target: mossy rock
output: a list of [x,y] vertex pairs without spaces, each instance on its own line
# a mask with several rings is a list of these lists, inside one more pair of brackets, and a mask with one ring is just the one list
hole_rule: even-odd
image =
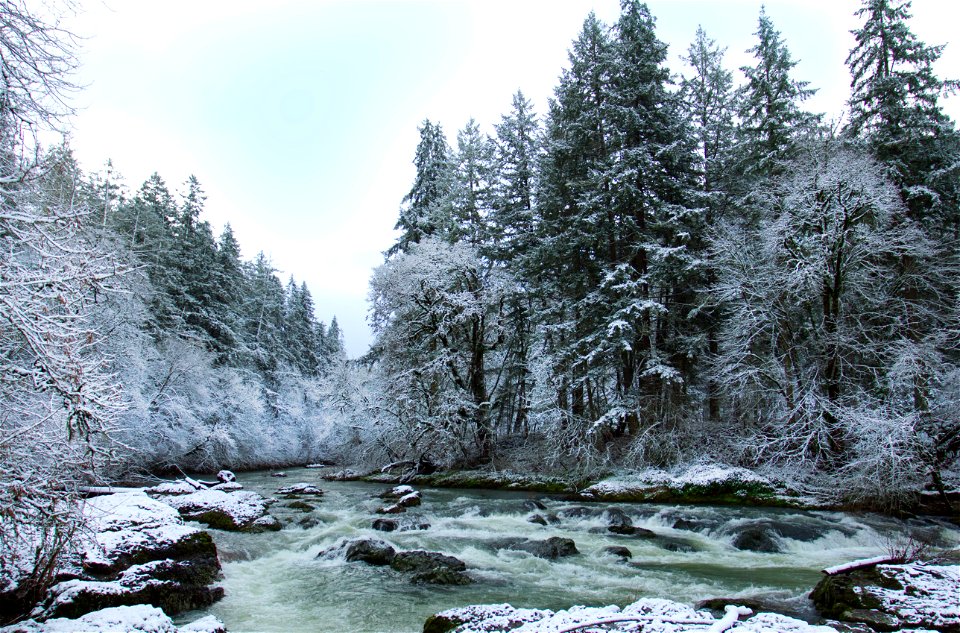
[[301,500],[297,500],[287,504],[286,503],[286,507],[304,512],[309,512],[314,510],[315,506]]
[[467,621],[466,619],[440,614],[436,614],[428,617],[424,624],[423,633],[448,633]]

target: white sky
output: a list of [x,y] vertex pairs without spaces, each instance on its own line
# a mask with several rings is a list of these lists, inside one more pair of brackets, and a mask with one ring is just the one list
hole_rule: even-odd
[[[349,1],[263,0],[86,0],[68,26],[83,38],[79,82],[87,87],[78,95],[71,145],[86,171],[99,170],[110,157],[132,193],[156,170],[175,191],[194,173],[208,194],[206,214],[217,234],[227,221],[233,226],[247,260],[263,249],[285,280],[291,274],[309,285],[323,321],[337,315],[352,357],[364,353],[372,338],[366,323],[368,278],[392,242],[400,201],[412,184],[417,127],[425,117],[441,123],[451,141],[472,115],[487,132],[509,109],[512,93],[521,88],[542,114],[567,58],[567,51],[591,8],[607,24],[617,20],[618,0],[353,0]],[[861,3],[850,0],[767,0],[767,11],[798,63],[793,76],[820,90],[807,106],[832,118],[841,116],[850,80],[844,62],[857,21],[852,14]],[[699,25],[726,50],[729,69],[750,63],[760,0],[649,0],[659,38],[670,45],[670,70],[685,72],[680,60]],[[960,17],[960,3],[949,0],[913,0],[913,31],[927,44],[949,43]],[[960,77],[960,43],[948,46],[937,70],[941,77]],[[955,121],[960,113],[960,97],[945,103]]]

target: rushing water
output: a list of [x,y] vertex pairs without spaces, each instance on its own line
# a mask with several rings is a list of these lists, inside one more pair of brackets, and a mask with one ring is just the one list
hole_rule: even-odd
[[[537,493],[472,490],[423,489],[423,506],[409,510],[432,524],[428,530],[384,533],[371,529],[377,507],[384,503],[375,496],[390,486],[320,481],[317,470],[290,470],[286,479],[271,478],[268,473],[246,473],[237,478],[246,488],[271,497],[279,486],[302,481],[316,484],[326,492],[322,500],[303,498],[316,509],[308,512],[287,507],[290,501],[281,498],[270,510],[287,526],[279,533],[243,534],[212,530],[223,563],[225,598],[206,611],[184,614],[183,621],[211,612],[224,621],[231,633],[258,632],[419,632],[427,616],[438,611],[468,604],[509,602],[515,606],[559,609],[575,605],[625,604],[642,597],[662,597],[688,603],[711,597],[765,596],[802,605],[803,598],[816,583],[823,567],[883,553],[890,542],[907,532],[907,524],[881,516],[765,509],[635,504],[596,504],[599,508],[617,507],[631,517],[634,525],[655,531],[659,541],[607,533],[603,517],[564,518],[559,526],[542,526],[526,521],[533,512],[554,513],[585,504],[562,501]],[[379,537],[397,548],[441,551],[464,560],[475,584],[451,587],[410,584],[408,576],[384,567],[317,558],[318,553],[344,538]],[[732,546],[736,527],[762,519],[795,526],[811,526],[819,536],[814,540],[779,539],[781,553],[742,552]],[[490,546],[493,540],[511,537],[543,539],[553,536],[572,538],[581,554],[552,561]],[[925,528],[950,546],[960,542],[960,533],[943,527]],[[603,552],[604,546],[626,545],[634,556],[627,564]],[[547,510],[533,510],[530,500],[544,502]],[[673,527],[683,518],[686,530]],[[303,520],[317,525],[303,528]]]

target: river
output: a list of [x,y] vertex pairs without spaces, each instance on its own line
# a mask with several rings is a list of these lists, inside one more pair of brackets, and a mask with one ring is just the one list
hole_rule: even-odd
[[[383,533],[372,529],[376,508],[384,503],[375,496],[390,486],[361,483],[321,481],[317,470],[295,469],[284,480],[262,472],[237,475],[244,487],[270,497],[281,486],[297,482],[315,483],[326,492],[321,501],[303,497],[315,510],[289,509],[290,500],[280,499],[270,509],[286,526],[282,531],[255,535],[212,530],[223,564],[225,598],[205,611],[184,614],[178,622],[211,613],[222,619],[232,633],[272,632],[401,633],[421,631],[425,618],[438,611],[468,604],[509,602],[515,606],[558,609],[576,605],[626,604],[642,597],[662,597],[688,603],[711,597],[743,597],[761,594],[784,602],[801,611],[807,608],[804,597],[817,582],[823,567],[880,554],[912,527],[903,522],[879,515],[750,508],[637,504],[589,504],[569,502],[538,493],[423,488],[423,505],[408,511],[432,524],[427,530]],[[465,586],[419,586],[392,569],[317,557],[318,553],[344,538],[380,537],[399,549],[437,550],[464,560],[475,583]],[[544,539],[553,536],[572,538],[581,554],[552,561],[536,558],[527,553],[493,548],[492,541],[508,537]],[[777,537],[778,553],[737,550],[731,543],[742,527],[761,524],[804,529],[793,538]],[[637,526],[657,532],[657,540],[607,533],[607,521],[594,510],[619,507]],[[920,528],[950,547],[960,543],[960,531],[930,525]],[[526,520],[533,513],[562,515],[560,525],[539,526]],[[627,563],[602,551],[610,545],[626,546],[633,555]],[[568,517],[584,506],[592,516]]]

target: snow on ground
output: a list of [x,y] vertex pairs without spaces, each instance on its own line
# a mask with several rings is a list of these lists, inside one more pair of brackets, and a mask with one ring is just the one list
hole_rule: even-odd
[[896,614],[903,623],[933,625],[939,628],[955,627],[960,628],[960,565],[944,566],[915,563],[906,565],[879,565],[877,569],[881,575],[900,584],[905,589],[895,589],[876,586],[854,588],[859,593],[866,593],[880,600],[884,611]]
[[212,616],[208,616],[178,629],[164,612],[158,608],[148,605],[135,605],[114,607],[92,612],[77,619],[55,618],[41,623],[31,620],[14,625],[0,628],[0,633],[194,633],[223,633],[225,629],[221,621]]

